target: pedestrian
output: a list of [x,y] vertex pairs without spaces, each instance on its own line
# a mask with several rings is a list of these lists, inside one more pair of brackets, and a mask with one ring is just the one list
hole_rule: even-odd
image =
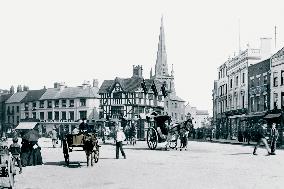
[[279,134],[277,129],[276,128],[276,123],[273,123],[272,126],[270,135],[271,141],[271,155],[276,155],[275,151],[276,149],[276,142],[278,138]]
[[118,128],[117,126],[116,139],[116,159],[119,159],[119,150],[120,150],[122,155],[124,158],[125,159],[126,159],[126,155],[124,151],[122,145],[124,144],[122,144],[125,139],[126,139],[125,135],[123,131],[123,129],[117,122],[117,124]]
[[51,133],[52,143],[54,149],[56,147],[57,139],[58,139],[57,135],[57,131],[55,129],[54,127]]
[[83,118],[82,121],[82,123],[80,123],[79,128],[80,132],[89,132],[90,130],[89,126],[86,122],[86,118]]
[[10,146],[9,150],[11,153],[13,158],[17,163],[17,164],[20,169],[19,174],[23,173],[22,172],[22,167],[20,155],[21,153],[21,147],[18,143],[18,138],[16,137],[13,138],[13,142]]
[[257,149],[260,145],[261,141],[264,144],[267,151],[267,155],[270,155],[269,147],[268,146],[267,139],[265,137],[264,128],[265,130],[265,125],[263,124],[258,123],[256,130],[256,134],[255,134],[257,144],[256,142],[256,144],[253,151],[253,155],[257,155],[256,150],[257,152]]

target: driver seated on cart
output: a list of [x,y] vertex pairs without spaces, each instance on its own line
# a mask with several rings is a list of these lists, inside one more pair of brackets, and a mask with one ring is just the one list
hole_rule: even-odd
[[86,118],[83,118],[82,121],[82,123],[80,123],[79,128],[79,132],[89,132],[90,131],[90,127],[89,126],[86,122]]

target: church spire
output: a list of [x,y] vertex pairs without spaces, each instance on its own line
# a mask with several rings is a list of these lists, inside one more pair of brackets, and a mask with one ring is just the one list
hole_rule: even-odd
[[157,55],[156,63],[155,68],[155,75],[156,77],[167,76],[169,75],[168,72],[167,57],[165,45],[165,39],[164,28],[163,21],[163,17],[162,15],[161,22],[160,30],[159,41]]

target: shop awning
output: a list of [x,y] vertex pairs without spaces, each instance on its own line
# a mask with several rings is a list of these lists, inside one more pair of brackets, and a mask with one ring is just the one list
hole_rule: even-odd
[[250,114],[245,117],[247,118],[260,117],[264,116],[266,114],[264,113],[261,113],[257,114]]
[[19,129],[17,130],[22,129],[34,129],[34,128],[37,124],[39,122],[20,122],[19,125],[14,129]]
[[278,114],[267,114],[264,118],[264,119],[268,119],[277,118],[281,116],[281,113],[276,113]]

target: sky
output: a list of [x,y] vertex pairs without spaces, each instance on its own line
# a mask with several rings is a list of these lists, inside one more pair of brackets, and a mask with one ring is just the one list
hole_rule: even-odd
[[[9,89],[11,85],[27,85],[31,89],[41,89],[44,85],[48,88],[53,87],[53,82],[64,82],[69,86],[77,86],[82,84],[84,80],[98,79],[100,84],[105,80],[109,80],[118,77],[126,78],[132,76],[132,65],[143,65],[143,78],[149,78],[151,68],[154,68],[157,54],[160,24],[162,15],[164,19],[165,39],[169,71],[173,63],[175,77],[175,86],[177,94],[192,106],[202,110],[208,110],[212,116],[212,88],[218,74],[217,70],[220,65],[239,51],[239,30],[240,32],[240,49],[245,49],[248,43],[252,48],[259,48],[261,37],[272,37],[272,53],[284,46],[284,19],[283,2],[274,0],[267,1],[257,0],[214,0],[183,1],[149,0],[138,1],[132,0],[76,1],[50,0],[48,1],[0,1],[0,89]],[[274,41],[274,26],[277,26],[277,32],[276,49]]]

